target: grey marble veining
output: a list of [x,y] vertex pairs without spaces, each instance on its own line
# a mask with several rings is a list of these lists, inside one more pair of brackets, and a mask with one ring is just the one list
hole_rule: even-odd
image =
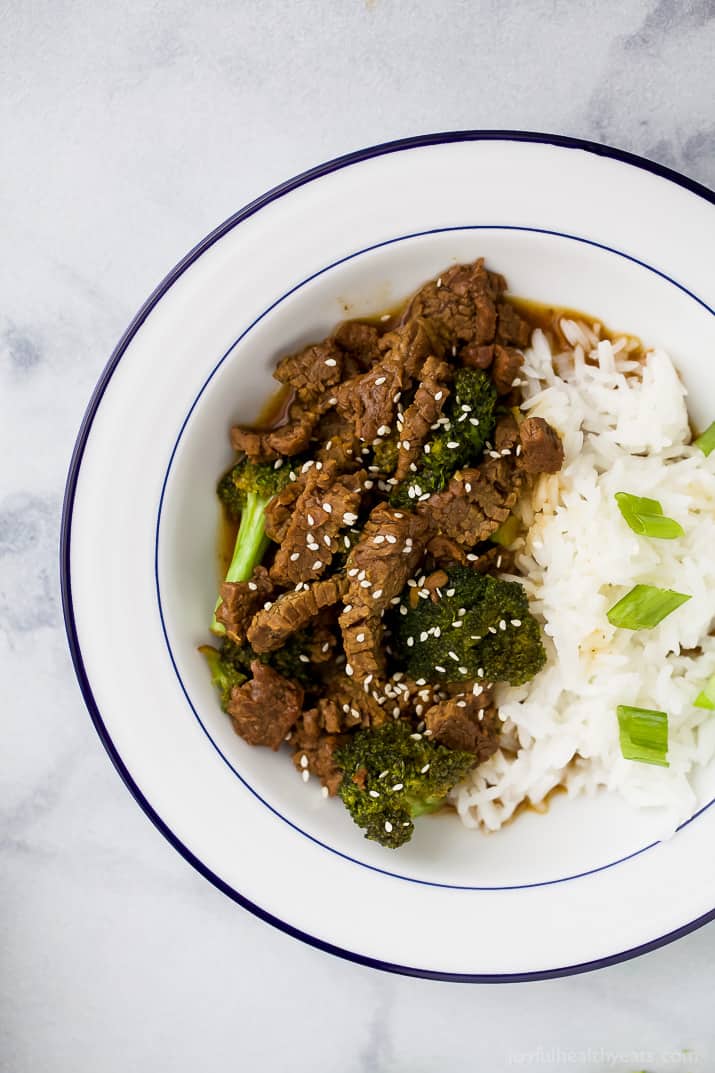
[[474,127],[550,130],[602,140],[644,154],[715,186],[715,3],[711,0],[609,0],[589,6],[566,0],[445,0],[291,0],[110,3],[106,0],[40,0],[4,4],[0,50],[2,165],[0,175],[0,665],[4,690],[0,839],[3,858],[0,1069],[9,1073],[232,1070],[457,1073],[530,1068],[694,1073],[715,1067],[712,1003],[715,927],[641,959],[581,978],[507,987],[467,987],[390,977],[329,958],[262,925],[201,880],[152,829],[120,783],[92,730],[70,668],[61,625],[56,548],[62,488],[76,430],[94,382],[129,318],[168,268],[211,227],[265,188],[321,160],[370,143],[429,130]]

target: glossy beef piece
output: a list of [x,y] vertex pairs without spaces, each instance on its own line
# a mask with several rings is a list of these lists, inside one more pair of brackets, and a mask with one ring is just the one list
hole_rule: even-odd
[[359,440],[368,443],[385,434],[393,425],[397,405],[395,397],[400,395],[408,380],[403,363],[391,351],[365,373],[345,381],[337,391],[337,411],[354,430]]
[[252,678],[242,686],[233,688],[227,709],[236,731],[249,745],[261,745],[277,750],[300,716],[303,702],[303,689],[296,683],[283,677],[267,665],[256,660],[251,663]]
[[476,762],[480,763],[489,758],[498,748],[500,732],[500,725],[488,691],[484,691],[479,697],[470,692],[461,694],[440,702],[427,710],[425,717],[426,727],[430,734],[431,739],[453,749],[474,753]]
[[452,368],[444,361],[430,355],[425,361],[420,372],[420,382],[412,401],[404,412],[398,444],[398,459],[394,477],[401,481],[410,473],[410,466],[421,455],[423,445],[429,437],[431,427],[439,417],[450,393],[450,386],[452,379]]
[[392,599],[400,594],[422,557],[429,526],[426,519],[412,512],[397,510],[383,503],[372,511],[358,541],[349,555],[347,565],[348,587],[340,620],[347,663],[346,671],[359,682],[367,685],[384,677],[385,659],[382,642],[383,634],[382,616]]
[[324,342],[309,346],[295,354],[284,357],[279,363],[273,376],[282,383],[293,388],[301,401],[312,403],[341,381],[343,372],[343,352],[330,338]]
[[282,456],[292,456],[303,452],[308,448],[314,428],[328,403],[325,397],[314,404],[307,405],[297,399],[290,405],[286,422],[267,432],[235,425],[231,429],[231,443],[235,451],[246,455],[251,462],[266,462],[273,461]]
[[260,654],[274,651],[282,646],[290,635],[305,627],[325,609],[336,604],[346,590],[346,578],[337,576],[317,581],[299,591],[291,590],[282,594],[271,604],[256,613],[248,630],[248,640],[255,651]]
[[330,409],[322,416],[314,433],[315,445],[314,458],[324,463],[331,460],[335,462],[338,472],[351,472],[360,466],[362,445],[356,435],[352,423],[335,409]]
[[466,554],[464,549],[461,545],[451,538],[442,534],[438,534],[430,539],[427,545],[427,553],[435,565],[448,568],[456,564],[464,565],[466,561]]
[[225,626],[228,636],[239,644],[244,644],[249,625],[254,615],[274,593],[274,586],[265,568],[259,565],[254,570],[250,580],[241,582],[223,582],[220,587],[220,596],[222,601],[216,613],[217,620]]
[[498,321],[496,335],[496,339],[498,343],[524,348],[528,346],[531,338],[531,330],[529,324],[521,318],[512,305],[506,301],[500,301],[498,305]]
[[523,421],[519,429],[521,443],[520,464],[526,472],[531,474],[546,473],[557,473],[563,465],[564,455],[563,446],[559,435],[544,419],[537,417],[530,417]]
[[471,567],[480,573],[494,575],[514,572],[514,553],[505,548],[498,546],[494,546],[482,553],[474,560],[470,562]]
[[340,546],[338,541],[340,530],[355,523],[360,505],[365,472],[336,476],[337,467],[333,461],[325,464],[317,463],[308,470],[304,488],[295,505],[270,571],[271,577],[276,583],[286,586],[317,579],[331,563],[333,556]]
[[461,364],[467,367],[485,370],[491,366],[494,358],[494,346],[490,344],[484,344],[470,343],[462,347],[459,353],[459,359]]
[[354,675],[349,677],[340,669],[325,677],[325,693],[326,707],[321,711],[325,720],[326,729],[353,729],[358,726],[367,727],[381,725],[388,717],[386,705],[378,704],[371,690],[366,691]]
[[291,481],[271,499],[265,509],[264,518],[266,536],[280,545],[285,537],[296,504],[305,487],[307,473],[299,472],[295,481]]
[[451,479],[446,489],[418,506],[417,511],[429,519],[439,535],[445,536],[466,548],[471,548],[476,544],[489,538],[506,520],[518,497],[521,479],[511,457],[501,458],[487,460],[479,468],[465,469]]
[[359,371],[363,372],[369,369],[371,365],[380,359],[380,335],[376,326],[358,321],[346,321],[337,328],[333,337],[335,342],[357,365]]
[[290,745],[294,748],[293,762],[299,772],[307,771],[309,775],[317,777],[323,786],[327,787],[330,796],[334,796],[337,792],[343,776],[334,759],[335,750],[348,739],[346,735],[326,732],[323,728],[318,709],[312,709],[305,713],[291,737]]
[[518,379],[524,358],[521,352],[513,348],[497,344],[494,348],[494,356],[491,368],[491,377],[498,394],[503,396],[510,393],[514,385],[514,380]]
[[418,315],[408,313],[404,322],[397,328],[383,336],[380,341],[380,346],[383,353],[391,355],[394,361],[400,364],[407,382],[419,378],[425,360],[431,355],[442,357],[444,346],[433,326]]
[[497,327],[497,303],[503,288],[503,280],[485,270],[483,259],[472,264],[455,266],[443,274],[440,278],[425,285],[410,303],[408,317],[420,317],[429,322],[431,330],[437,333],[444,346],[451,346],[463,343],[488,344],[494,340]]

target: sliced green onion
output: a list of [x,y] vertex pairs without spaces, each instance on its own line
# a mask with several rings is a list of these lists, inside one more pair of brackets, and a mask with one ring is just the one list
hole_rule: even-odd
[[662,539],[674,539],[685,534],[678,522],[673,519],[664,517],[660,502],[646,497],[640,497],[623,492],[619,492],[614,495],[618,506],[625,520],[631,529],[639,535]]
[[715,674],[709,678],[709,679],[701,691],[693,702],[695,707],[711,710],[715,710]]
[[623,705],[618,705],[617,710],[621,751],[624,759],[668,767],[667,755],[668,745],[668,715],[664,712]]
[[691,599],[690,595],[648,585],[638,584],[607,612],[608,621],[614,626],[633,630],[653,628],[684,603]]
[[715,420],[701,435],[694,440],[694,444],[701,449],[705,456],[709,456],[711,452],[715,449]]

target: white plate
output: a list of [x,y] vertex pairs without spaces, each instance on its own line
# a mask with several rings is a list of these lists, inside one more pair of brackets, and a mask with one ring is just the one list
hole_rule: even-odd
[[63,523],[63,599],[71,649],[86,702],[103,743],[135,798],[175,847],[214,884],[261,917],[318,946],[374,966],[426,976],[479,980],[527,978],[584,970],[650,949],[700,925],[715,914],[715,771],[703,774],[700,812],[666,844],[655,841],[653,820],[606,796],[580,801],[556,800],[547,816],[525,815],[496,836],[467,831],[450,815],[421,820],[412,843],[395,853],[365,840],[337,801],[323,801],[315,781],[303,785],[286,757],[244,745],[220,711],[196,646],[204,641],[215,594],[216,476],[231,459],[226,430],[234,419],[250,420],[272,387],[270,373],[277,357],[325,334],[342,318],[380,311],[450,264],[482,255],[507,277],[513,293],[582,309],[670,351],[688,384],[695,422],[708,423],[715,415],[715,215],[713,194],[665,169],[612,150],[549,136],[467,133],[434,136],[378,147],[325,165],[271,192],[223,224],[174,269],[135,318],[106,368],[84,419],[69,476]]

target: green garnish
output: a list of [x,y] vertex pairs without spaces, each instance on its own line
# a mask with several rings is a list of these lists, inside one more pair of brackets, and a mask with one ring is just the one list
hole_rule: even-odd
[[711,710],[715,710],[715,675],[712,675],[696,698],[693,703],[695,707]]
[[521,530],[521,524],[518,518],[511,513],[502,525],[488,538],[493,542],[508,548],[516,539],[519,535]]
[[614,495],[623,517],[631,529],[639,535],[662,539],[674,539],[685,534],[678,521],[664,516],[660,501],[623,492],[619,492]]
[[656,626],[671,613],[691,598],[689,595],[649,585],[639,584],[632,589],[607,612],[608,620],[613,626],[630,629],[650,629]]
[[701,435],[694,440],[695,446],[699,447],[706,457],[715,449],[715,420]]
[[668,715],[664,712],[623,705],[619,705],[617,710],[621,751],[624,759],[668,767],[669,763],[666,758],[668,747]]

